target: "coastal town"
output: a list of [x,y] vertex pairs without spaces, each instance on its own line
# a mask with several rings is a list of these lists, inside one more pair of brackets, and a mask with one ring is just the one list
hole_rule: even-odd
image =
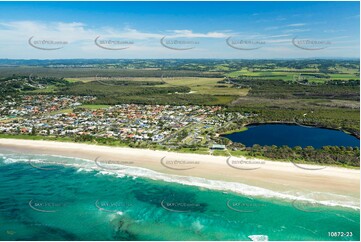
[[137,142],[154,143],[168,147],[172,147],[186,144],[223,149],[226,147],[215,144],[214,138],[218,137],[217,130],[234,122],[247,118],[250,115],[237,112],[222,112],[221,106],[205,106],[191,105],[187,106],[153,105],[124,104],[111,106],[105,105],[83,105],[96,99],[91,96],[63,96],[41,95],[24,95],[14,99],[10,98],[4,101],[0,109],[0,133],[13,135],[20,134],[60,137],[112,138],[126,142]]

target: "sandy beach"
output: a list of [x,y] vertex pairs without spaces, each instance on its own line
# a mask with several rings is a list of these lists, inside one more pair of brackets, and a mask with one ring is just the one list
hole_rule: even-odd
[[112,147],[62,142],[24,140],[16,139],[0,139],[0,148],[14,152],[26,154],[38,154],[59,155],[63,156],[87,159],[93,161],[98,165],[105,168],[111,163],[116,163],[129,166],[133,166],[145,168],[162,173],[196,177],[222,181],[235,182],[264,188],[285,193],[297,192],[308,193],[330,193],[339,195],[343,195],[359,199],[360,181],[360,171],[356,169],[350,169],[334,167],[326,167],[306,165],[289,162],[279,162],[256,159],[251,159],[239,157],[226,157],[207,155],[176,153],[172,152],[141,149]]

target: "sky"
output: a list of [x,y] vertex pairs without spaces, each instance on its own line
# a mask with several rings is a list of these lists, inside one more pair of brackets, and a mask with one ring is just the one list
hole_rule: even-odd
[[175,58],[268,59],[277,58],[359,58],[360,47],[360,9],[359,2],[0,2],[0,58],[19,59],[61,59],[84,58],[128,58],[132,59]]

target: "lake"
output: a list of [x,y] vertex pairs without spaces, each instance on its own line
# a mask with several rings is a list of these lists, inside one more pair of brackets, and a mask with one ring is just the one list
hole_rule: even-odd
[[234,142],[238,142],[250,147],[256,144],[263,145],[274,145],[279,146],[286,145],[290,147],[301,146],[301,147],[312,146],[315,148],[320,148],[323,146],[345,146],[360,147],[360,141],[355,137],[338,130],[335,130],[320,128],[286,124],[262,124],[260,125],[253,125],[247,126],[248,130],[225,135],[223,136]]

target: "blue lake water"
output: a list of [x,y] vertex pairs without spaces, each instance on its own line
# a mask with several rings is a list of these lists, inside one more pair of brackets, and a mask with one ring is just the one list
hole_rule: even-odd
[[255,144],[264,145],[274,145],[279,146],[286,145],[290,147],[301,146],[301,147],[312,146],[315,148],[320,148],[323,146],[345,146],[360,147],[360,140],[353,136],[338,130],[334,130],[321,128],[301,126],[297,125],[279,124],[262,124],[260,125],[253,125],[247,126],[248,130],[241,132],[231,133],[233,134],[223,135],[234,142],[238,142],[250,147]]

